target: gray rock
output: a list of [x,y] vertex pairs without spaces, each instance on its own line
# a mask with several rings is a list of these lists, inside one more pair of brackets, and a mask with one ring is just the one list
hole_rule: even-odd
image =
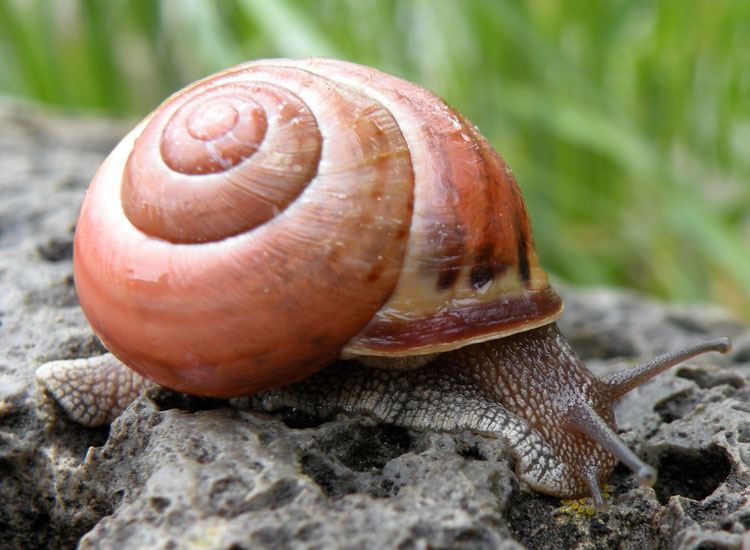
[[102,351],[78,307],[72,280],[72,232],[85,189],[100,161],[130,125],[100,120],[54,116],[6,103],[0,109],[0,394],[0,548],[68,548],[296,548],[663,548],[674,549],[739,548],[750,544],[750,385],[750,331],[723,312],[710,307],[677,307],[656,303],[633,293],[605,289],[586,291],[562,288],[568,309],[560,327],[598,375],[621,369],[630,362],[709,337],[730,336],[736,351],[726,358],[712,353],[670,371],[623,398],[616,410],[624,439],[660,471],[655,488],[637,488],[629,472],[618,466],[612,477],[609,511],[591,516],[562,514],[560,501],[528,490],[512,475],[513,462],[499,441],[468,434],[418,433],[359,417],[312,418],[293,410],[271,415],[235,408],[229,401],[200,399],[155,389],[142,397],[108,428],[86,429],[70,423],[33,383],[34,369],[46,360],[89,356]]

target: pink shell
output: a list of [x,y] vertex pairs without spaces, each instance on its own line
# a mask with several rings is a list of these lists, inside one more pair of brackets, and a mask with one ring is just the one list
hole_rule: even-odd
[[254,61],[217,73],[175,94],[125,137],[100,168],[87,194],[76,229],[75,278],[82,309],[107,348],[136,371],[162,385],[194,394],[218,396],[246,395],[301,379],[343,355],[407,355],[446,350],[547,324],[559,316],[563,306],[538,265],[524,202],[509,168],[473,126],[433,94],[409,82],[366,67],[328,59]]

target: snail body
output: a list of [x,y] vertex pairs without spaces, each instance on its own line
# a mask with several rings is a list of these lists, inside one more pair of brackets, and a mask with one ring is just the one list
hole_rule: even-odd
[[[355,64],[325,59],[254,61],[217,73],[173,95],[123,139],[98,171],[87,194],[76,229],[73,269],[80,303],[94,331],[117,360],[106,360],[107,368],[90,369],[80,362],[41,367],[39,377],[64,405],[82,392],[98,376],[114,377],[122,365],[163,386],[193,394],[226,397],[259,393],[258,402],[267,408],[293,404],[320,413],[332,407],[365,411],[381,419],[420,429],[469,429],[505,438],[518,460],[518,475],[536,489],[560,496],[591,495],[601,505],[600,487],[619,458],[648,483],[655,474],[616,437],[612,403],[624,393],[678,361],[707,350],[728,350],[728,341],[718,340],[684,349],[607,379],[597,379],[583,366],[554,325],[564,306],[538,264],[526,208],[510,169],[470,122],[428,91],[396,77]],[[380,369],[336,360],[379,356]],[[143,385],[128,382],[126,391],[131,399]],[[125,403],[120,395],[107,402]]]

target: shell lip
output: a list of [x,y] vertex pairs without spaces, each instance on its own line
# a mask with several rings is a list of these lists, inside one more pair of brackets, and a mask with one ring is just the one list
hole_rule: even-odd
[[451,351],[465,346],[508,336],[543,326],[553,322],[563,314],[564,303],[550,286],[541,290],[525,292],[523,296],[489,303],[479,303],[448,311],[442,311],[420,318],[376,324],[370,323],[344,346],[340,356],[345,359],[360,356],[383,356],[398,357]]

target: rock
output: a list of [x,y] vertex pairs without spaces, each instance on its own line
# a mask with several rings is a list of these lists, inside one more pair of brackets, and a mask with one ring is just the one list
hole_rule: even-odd
[[418,433],[355,416],[321,420],[292,411],[271,415],[234,408],[229,401],[196,398],[154,389],[135,401],[109,428],[87,429],[70,423],[33,382],[34,369],[46,360],[89,356],[103,351],[79,310],[72,279],[72,230],[87,184],[104,156],[130,126],[112,121],[65,117],[32,111],[16,104],[0,103],[0,313],[0,547],[9,549],[66,548],[200,548],[235,550],[247,548],[505,548],[737,548],[750,543],[750,384],[750,331],[725,313],[707,306],[682,307],[660,304],[633,293],[606,289],[583,291],[562,287],[568,310],[560,326],[593,370],[600,374],[620,370],[630,362],[709,337],[730,336],[736,348],[731,356],[706,355],[668,372],[623,398],[616,409],[623,438],[660,473],[654,489],[636,487],[631,473],[618,466],[612,477],[609,510],[592,516],[562,514],[559,500],[532,492],[515,479],[512,460],[500,441],[469,434]]

